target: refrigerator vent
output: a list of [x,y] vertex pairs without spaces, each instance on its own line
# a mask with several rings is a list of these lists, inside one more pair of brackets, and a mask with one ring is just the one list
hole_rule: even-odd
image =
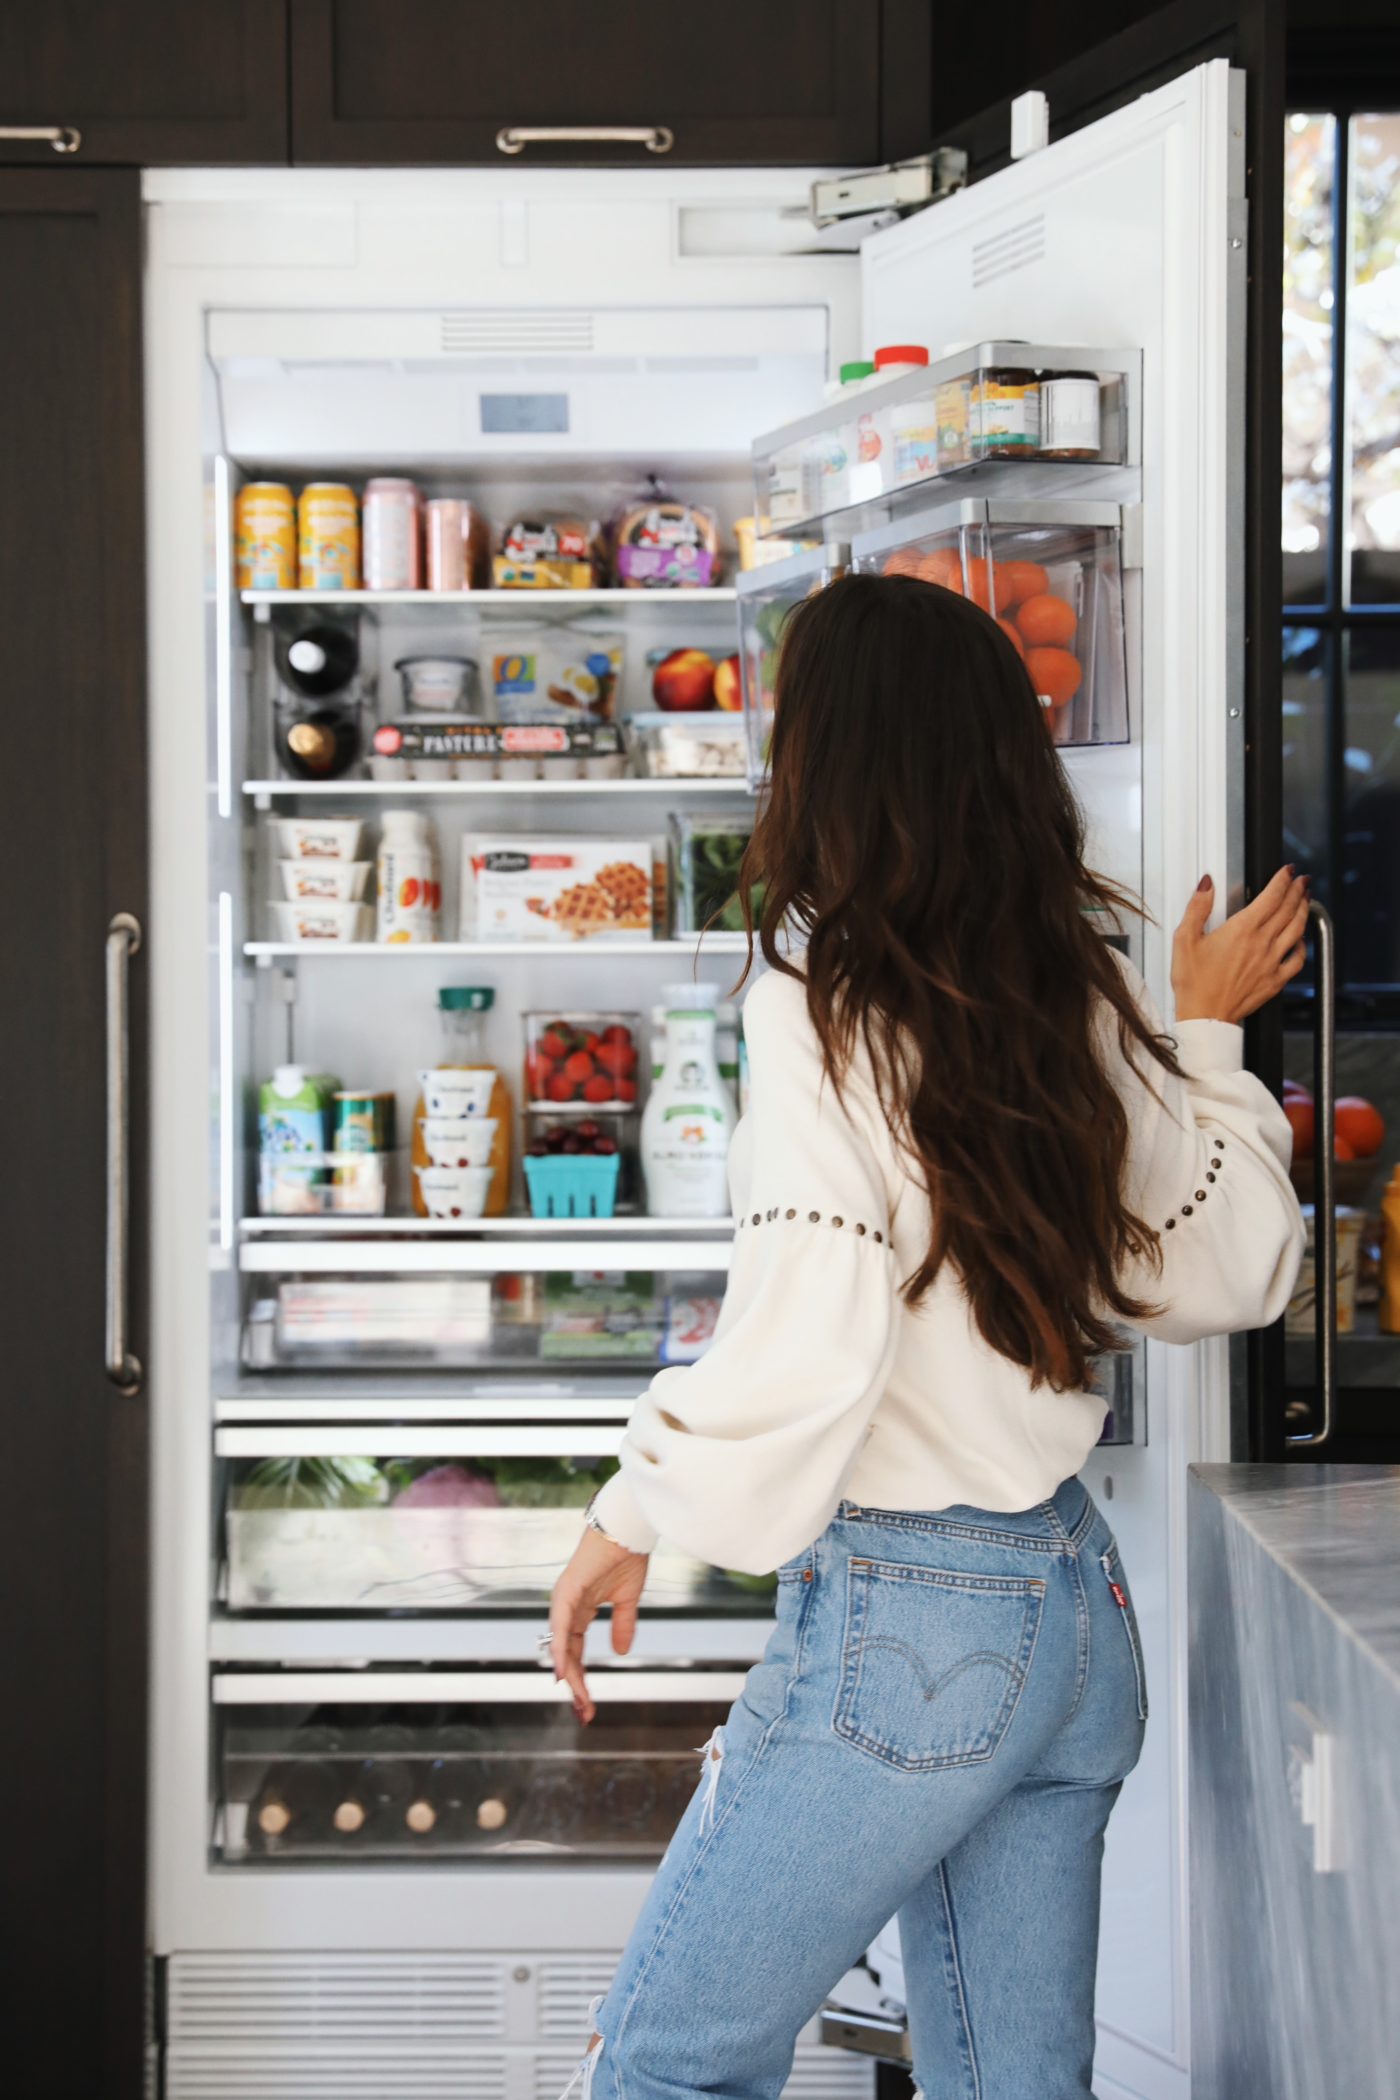
[[972,284],[979,287],[1042,259],[1045,253],[1045,219],[1043,213],[974,243],[972,250]]
[[503,1965],[477,1957],[422,1954],[285,1954],[176,1955],[169,1960],[167,2031],[172,2048],[197,2044],[263,2045],[277,2040],[302,2046],[341,2045],[354,2036],[381,2045],[503,2039],[505,2033]]
[[563,1958],[541,1961],[538,1968],[537,2005],[537,2032],[540,2040],[560,2040],[580,2052],[589,2032],[588,2009],[593,1999],[607,1991],[616,1962],[595,1957]]
[[526,309],[445,313],[440,317],[440,347],[444,354],[502,357],[590,353],[594,346],[594,316],[588,311],[533,311]]
[[[781,2100],[875,2100],[875,2064],[869,2059],[819,2045],[798,2050]],[[535,2084],[529,2100],[557,2100],[578,2068],[580,2053],[550,2052],[535,2057]]]
[[374,2056],[343,2050],[301,2054],[288,2051],[255,2058],[243,2050],[219,2057],[192,2058],[173,2049],[167,2062],[165,2100],[516,2100],[504,2054],[474,2055],[465,2052],[393,2053]]

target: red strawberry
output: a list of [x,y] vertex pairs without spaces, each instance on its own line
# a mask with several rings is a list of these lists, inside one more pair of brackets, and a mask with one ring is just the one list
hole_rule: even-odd
[[631,1104],[636,1101],[638,1091],[636,1079],[621,1077],[616,1082],[616,1096],[622,1102]]
[[575,1086],[579,1086],[594,1076],[594,1061],[586,1051],[576,1050],[567,1057],[562,1068],[564,1074]]
[[547,1099],[559,1103],[568,1102],[574,1098],[575,1088],[575,1081],[567,1075],[567,1068],[563,1071],[554,1073],[547,1082]]
[[613,1081],[602,1073],[597,1073],[585,1081],[582,1092],[585,1100],[595,1104],[610,1101],[613,1097],[614,1086]]
[[554,1061],[547,1056],[536,1053],[527,1057],[526,1064],[527,1085],[531,1099],[541,1100],[549,1098],[548,1087],[555,1070]]
[[638,1060],[637,1052],[630,1042],[609,1042],[605,1037],[597,1052],[597,1063],[605,1071],[616,1077],[628,1076],[635,1071]]
[[571,1047],[571,1038],[557,1025],[546,1030],[539,1038],[537,1044],[538,1051],[552,1060],[561,1061],[568,1055]]
[[606,1043],[613,1044],[630,1044],[632,1040],[632,1031],[624,1025],[619,1023],[614,1023],[609,1025],[602,1031],[601,1040]]

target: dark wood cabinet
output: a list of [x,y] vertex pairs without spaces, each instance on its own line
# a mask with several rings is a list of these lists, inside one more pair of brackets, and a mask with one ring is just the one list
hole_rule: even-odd
[[[134,170],[0,170],[0,462],[0,615],[7,706],[0,825],[13,878],[3,920],[5,1021],[0,1033],[0,1097],[6,1105],[0,1227],[7,1320],[0,1428],[8,1491],[0,1541],[0,1661],[9,1803],[0,1876],[0,1941],[6,1949],[5,2087],[26,2100],[138,2100],[142,2070],[147,1602],[147,1415],[143,1393],[121,1394],[105,1375],[106,934],[118,910],[146,921],[146,779],[142,458],[140,177]],[[140,954],[131,965],[133,1348],[144,1353],[145,968]]]
[[65,126],[81,134],[75,154],[58,156],[47,142],[0,138],[0,161],[30,163],[199,164],[287,161],[287,0],[84,0],[3,0],[0,10],[0,126]]
[[[884,158],[886,132],[902,153],[926,146],[918,112],[928,106],[928,0],[710,0],[698,7],[657,7],[652,0],[610,0],[606,7],[573,0],[538,0],[514,9],[496,0],[291,0],[292,156],[297,162],[368,164],[618,165],[822,163],[855,166]],[[659,128],[673,140],[663,155],[649,151],[645,140],[535,141],[513,156],[497,144],[501,131],[524,127]]]

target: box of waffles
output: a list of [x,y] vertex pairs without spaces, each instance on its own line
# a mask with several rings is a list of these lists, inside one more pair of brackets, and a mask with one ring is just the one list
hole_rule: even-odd
[[567,942],[588,940],[632,944],[652,939],[652,849],[649,843],[596,838],[542,838],[468,833],[462,841],[461,939]]

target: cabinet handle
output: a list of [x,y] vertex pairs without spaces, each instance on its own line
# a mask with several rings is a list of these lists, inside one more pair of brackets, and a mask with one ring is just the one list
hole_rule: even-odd
[[139,1391],[143,1374],[140,1362],[128,1349],[130,1122],[129,1099],[129,960],[141,947],[140,921],[123,911],[112,918],[106,935],[106,1085],[107,1107],[106,1266],[106,1375],[125,1396]]
[[49,143],[57,153],[66,155],[76,153],[82,145],[82,133],[78,128],[67,125],[48,126],[0,125],[0,141]]
[[1327,910],[1314,900],[1308,905],[1315,938],[1316,972],[1316,1031],[1314,1045],[1314,1092],[1317,1115],[1314,1137],[1315,1184],[1314,1273],[1317,1366],[1321,1420],[1318,1428],[1286,1434],[1285,1441],[1291,1447],[1318,1447],[1327,1443],[1333,1433],[1336,1379],[1336,1229],[1334,1164],[1336,1076],[1335,957],[1333,924]]
[[529,144],[564,143],[593,145],[615,143],[639,144],[652,154],[666,154],[674,146],[674,133],[665,126],[507,126],[498,131],[496,138],[497,150],[506,155],[519,155]]

